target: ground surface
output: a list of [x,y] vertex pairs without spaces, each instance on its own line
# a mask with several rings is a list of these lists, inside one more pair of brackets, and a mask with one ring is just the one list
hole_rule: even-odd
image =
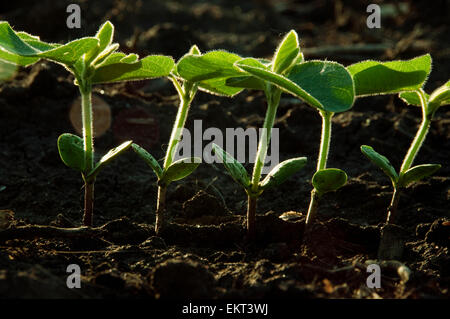
[[[416,163],[440,163],[444,166],[432,177],[416,184],[405,192],[399,205],[407,240],[402,262],[413,272],[406,282],[396,271],[397,264],[382,265],[382,289],[367,289],[365,264],[376,258],[380,232],[392,190],[387,178],[360,153],[359,145],[368,144],[389,157],[398,168],[420,123],[420,110],[405,105],[395,97],[387,96],[359,99],[351,111],[335,116],[329,166],[344,169],[349,175],[349,183],[337,192],[326,196],[320,204],[319,220],[308,240],[302,243],[304,220],[284,221],[277,217],[287,211],[305,213],[309,201],[310,181],[315,165],[320,135],[320,118],[316,111],[284,94],[275,126],[280,129],[280,161],[295,156],[307,156],[309,161],[306,168],[273,192],[263,194],[258,205],[258,232],[256,244],[245,243],[243,230],[246,197],[220,166],[201,165],[197,172],[182,182],[170,186],[168,193],[168,210],[172,224],[161,237],[155,237],[153,228],[156,191],[155,178],[146,165],[132,152],[127,153],[102,172],[97,179],[94,224],[103,230],[101,237],[76,239],[41,238],[33,239],[10,239],[0,236],[0,296],[17,297],[206,297],[211,298],[248,297],[445,298],[450,296],[449,218],[450,180],[450,109],[443,108],[436,116]],[[384,17],[381,30],[369,30],[365,25],[367,3],[356,1],[320,1],[303,5],[294,1],[246,1],[193,1],[105,1],[82,4],[83,29],[69,32],[65,25],[67,3],[48,1],[30,5],[22,1],[2,5],[0,19],[9,20],[14,27],[39,35],[46,41],[62,41],[93,33],[102,20],[111,19],[122,47],[141,54],[164,53],[179,58],[195,43],[204,51],[223,48],[244,55],[269,57],[283,33],[294,27],[300,35],[306,58],[327,58],[347,65],[366,58],[388,59],[407,58],[430,52],[434,59],[433,71],[425,88],[429,91],[447,81],[450,67],[448,40],[448,1],[405,2],[410,12]],[[82,213],[82,182],[79,175],[62,164],[57,153],[56,139],[63,132],[75,132],[69,120],[69,107],[79,93],[64,69],[56,65],[40,63],[30,68],[19,70],[15,77],[0,86],[0,208],[15,212],[15,227],[33,224],[66,227],[79,227]],[[144,141],[156,157],[162,158],[176,112],[177,97],[169,82],[157,80],[143,83],[98,86],[95,90],[111,107],[113,123],[110,129],[95,141],[97,154],[102,154],[128,137],[120,122],[126,114],[146,113],[155,120],[152,133]],[[264,97],[257,93],[243,93],[231,100],[199,93],[193,104],[186,127],[193,128],[193,119],[202,119],[204,127],[261,127],[265,109]],[[83,289],[66,289],[66,267],[70,264],[79,264],[83,274]],[[333,52],[339,45],[378,44],[366,52]]]

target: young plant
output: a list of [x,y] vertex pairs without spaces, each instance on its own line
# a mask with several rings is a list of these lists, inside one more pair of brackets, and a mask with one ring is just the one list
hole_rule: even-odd
[[[289,53],[284,51],[284,41],[277,51],[277,55],[284,52],[287,58],[280,63],[275,59],[270,68],[255,64],[249,59],[239,61],[236,65],[244,71],[265,82],[304,101],[309,105],[317,109],[322,118],[322,133],[316,173],[313,175],[312,182],[314,188],[311,193],[311,199],[306,220],[306,225],[310,224],[317,210],[319,198],[325,193],[337,190],[346,183],[347,177],[345,172],[336,168],[326,168],[331,136],[331,120],[335,113],[347,111],[352,107],[355,95],[353,81],[348,71],[341,65],[335,62],[327,61],[303,61],[303,55],[293,58]],[[284,40],[289,40],[289,34]]]
[[[279,163],[261,182],[262,170],[264,165],[273,125],[282,92],[287,92],[303,100],[318,109],[330,123],[332,113],[347,110],[353,105],[354,93],[352,78],[345,68],[337,63],[324,61],[316,61],[304,62],[296,32],[291,30],[283,39],[277,49],[271,61],[251,58],[242,58],[234,54],[222,51],[213,51],[202,56],[192,57],[187,57],[179,64],[179,70],[183,77],[193,80],[207,81],[211,90],[216,93],[224,90],[224,85],[235,94],[244,89],[262,90],[266,96],[268,106],[255,160],[252,176],[249,177],[244,167],[229,154],[216,145],[214,147],[215,152],[235,181],[244,188],[248,196],[247,221],[247,231],[250,238],[255,234],[255,217],[257,200],[263,191],[279,185],[305,165],[306,158],[302,157],[292,159]],[[323,193],[335,188],[338,183],[343,183],[335,176],[342,177],[338,169],[324,170],[321,178],[313,179]],[[323,149],[327,149],[321,157],[320,167],[325,168],[325,163],[328,150],[330,125],[327,126],[326,136]]]
[[[378,94],[400,93],[398,94],[407,104],[421,107],[422,113],[422,119],[421,124],[411,145],[403,160],[400,170],[397,172],[390,162],[388,158],[376,152],[372,147],[365,145],[360,146],[362,153],[381,169],[391,180],[394,190],[387,214],[385,225],[394,225],[398,224],[400,217],[397,209],[402,189],[407,187],[413,183],[433,174],[442,166],[438,164],[423,164],[412,167],[415,158],[427,135],[434,113],[443,105],[450,104],[450,81],[434,91],[431,95],[426,94],[422,88],[431,70],[431,58],[429,54],[405,61],[395,61],[387,62],[365,61],[347,67],[354,78],[357,94],[359,96]],[[392,244],[396,239],[387,232],[383,232],[379,250],[379,258],[399,258],[401,254],[401,244]]]
[[0,59],[21,66],[27,66],[44,59],[63,65],[75,78],[75,83],[79,88],[82,100],[82,111],[83,137],[67,133],[61,135],[58,139],[58,148],[61,159],[68,166],[80,172],[84,181],[85,196],[84,207],[83,225],[92,226],[93,205],[94,201],[94,184],[97,175],[106,165],[131,146],[130,140],[111,150],[96,163],[94,159],[93,134],[93,122],[91,98],[92,85],[96,84],[145,79],[168,76],[174,64],[172,57],[152,55],[140,60],[136,54],[125,54],[117,51],[119,44],[112,43],[114,27],[108,20],[99,29],[95,37],[87,37],[75,40],[65,44],[45,43],[37,37],[24,32],[15,32],[7,22],[0,22]]
[[[181,78],[177,70],[178,64],[174,65],[168,77],[173,84],[180,98],[180,104],[178,108],[178,112],[174,123],[164,161],[163,167],[161,167],[157,160],[148,152],[137,144],[133,143],[132,148],[150,167],[154,172],[157,178],[158,189],[156,215],[155,230],[157,234],[161,233],[166,223],[165,213],[167,188],[171,182],[183,179],[192,173],[199,165],[202,159],[195,157],[189,158],[185,158],[174,161],[175,155],[177,151],[178,145],[182,137],[182,131],[185,125],[191,103],[195,96],[198,89],[198,84],[194,81],[189,81]],[[199,49],[194,44],[188,53],[190,55],[200,55]]]

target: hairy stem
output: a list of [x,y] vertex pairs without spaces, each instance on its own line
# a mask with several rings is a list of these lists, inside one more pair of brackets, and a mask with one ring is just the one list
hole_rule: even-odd
[[311,192],[311,196],[310,201],[308,212],[305,223],[307,224],[308,226],[315,217],[316,211],[317,213],[318,203],[319,197],[316,190],[314,188]]
[[92,227],[93,223],[93,217],[94,195],[94,183],[87,182],[84,186],[85,191],[84,204],[84,206],[83,225]]
[[431,118],[427,117],[425,112],[423,116],[421,124],[411,145],[405,157],[400,170],[400,174],[404,174],[412,165],[416,156],[422,145],[430,128]]
[[389,204],[386,222],[386,224],[396,224],[398,221],[399,217],[397,211],[397,209],[400,198],[401,193],[399,188],[395,187],[394,190],[390,205]]
[[166,169],[172,164],[173,160],[177,147],[178,143],[181,139],[182,131],[184,127],[188,113],[190,105],[192,99],[187,96],[181,96],[181,101],[178,110],[176,118],[171,134],[165,158],[164,165],[164,169]]
[[266,94],[268,106],[263,126],[262,134],[259,142],[258,149],[256,154],[255,163],[252,175],[252,190],[257,191],[265,161],[266,156],[271,137],[271,133],[275,119],[277,109],[279,104],[281,93],[280,89],[273,89],[268,93]]
[[[420,98],[422,111],[422,119],[421,124],[416,134],[404,159],[400,170],[400,174],[399,179],[401,179],[405,172],[410,169],[424,141],[429,130],[432,117],[427,115],[427,111],[428,107],[424,91],[420,88],[417,92]],[[388,209],[386,224],[396,224],[400,217],[397,209],[400,197],[401,187],[394,187],[394,190],[390,205]]]
[[331,122],[333,114],[325,111],[320,113],[322,118],[322,124],[321,141],[319,154],[317,166],[317,171],[327,168],[326,167],[328,157],[331,135],[332,122]]
[[[328,156],[331,137],[332,120],[333,112],[322,111],[320,112],[322,119],[322,125],[321,140],[320,147],[316,172],[326,168]],[[314,218],[316,214],[318,207],[319,195],[315,189],[311,190],[311,197],[306,220],[306,225],[310,224]]]
[[[178,93],[180,97],[180,103],[174,125],[172,131],[165,157],[163,169],[165,170],[172,164],[182,133],[188,114],[190,106],[196,92],[196,88],[191,87],[188,89],[180,84],[177,79],[173,77],[169,77]],[[167,185],[162,185],[158,187],[158,192],[156,216],[155,233],[160,233],[166,222],[165,219],[166,195]]]
[[273,87],[270,87],[266,92],[268,107],[265,118],[256,156],[255,163],[252,175],[251,187],[250,191],[254,194],[248,194],[247,221],[247,234],[249,239],[253,238],[255,233],[256,204],[258,196],[259,183],[261,178],[262,170],[264,166],[266,156],[271,137],[271,133],[275,119],[281,95],[281,90]]
[[[82,110],[83,132],[83,136],[85,160],[85,167],[84,176],[87,176],[93,170],[94,164],[93,130],[93,117],[91,97],[91,84],[80,85],[80,92],[82,99]],[[85,190],[84,209],[83,224],[86,226],[92,226],[93,222],[94,193],[94,186],[95,180],[93,181],[85,181]]]
[[256,216],[257,198],[249,195],[248,198],[247,219],[247,236],[250,240],[254,239],[256,231],[256,226],[255,228],[256,220]]
[[165,205],[166,193],[167,187],[163,186],[159,186],[158,188],[158,192],[157,205],[156,214],[155,231],[157,235],[159,235],[164,227],[165,223]]

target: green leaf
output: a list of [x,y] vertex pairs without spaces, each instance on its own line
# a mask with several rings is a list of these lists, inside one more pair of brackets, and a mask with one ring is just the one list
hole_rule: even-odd
[[273,58],[272,71],[279,74],[286,70],[294,61],[298,55],[300,51],[298,37],[297,33],[292,29],[283,39],[280,43],[277,49]]
[[350,75],[344,67],[337,63],[325,61],[312,61],[299,64],[294,66],[290,71],[288,77],[280,75],[265,69],[259,68],[245,64],[245,59],[236,63],[238,67],[255,76],[263,80],[274,84],[283,90],[303,100],[310,105],[324,111],[335,112],[342,112],[351,108],[354,101],[354,91],[352,79]]
[[[95,72],[92,81],[93,84],[100,83],[105,83],[123,81],[128,81],[148,79],[167,76],[169,75],[174,65],[174,61],[171,57],[158,55],[152,55],[144,58],[135,63],[114,63],[100,66]],[[117,54],[114,58],[118,58]]]
[[430,95],[429,100],[429,106],[428,110],[429,114],[433,114],[439,107],[450,104],[450,81],[447,81],[446,83],[437,89]]
[[98,42],[97,38],[89,37],[78,39],[63,45],[59,46],[53,49],[35,54],[38,57],[43,58],[67,65],[73,65],[80,57],[88,52],[97,46]]
[[126,58],[127,56],[125,53],[121,52],[113,52],[102,60],[97,61],[96,66],[98,68],[113,64],[116,64],[122,62],[122,59]]
[[102,51],[108,46],[112,43],[114,31],[114,27],[112,23],[110,21],[106,21],[99,29],[96,35],[96,37],[99,41],[99,49],[100,53]]
[[238,55],[224,51],[213,51],[200,55],[187,55],[180,59],[180,60],[177,64],[177,70],[179,75],[184,79],[193,82],[200,82],[211,79],[228,77],[233,76],[240,76],[243,74],[233,66],[235,62],[241,59]]
[[40,60],[38,59],[40,58],[30,57],[23,57],[19,55],[10,53],[1,49],[0,50],[0,60],[1,60],[15,64],[20,66],[24,66],[25,67],[33,64]]
[[212,148],[214,152],[217,156],[223,163],[225,167],[235,181],[241,185],[246,189],[248,189],[250,185],[250,182],[248,174],[246,170],[241,163],[240,163],[235,159],[228,153],[216,144],[213,144]]
[[[406,103],[410,105],[417,106],[421,107],[421,102],[419,93],[416,91],[412,91],[410,92],[403,92],[399,94],[399,97]],[[428,101],[429,99],[429,94],[427,94],[425,93],[426,100]]]
[[8,22],[4,21],[0,23],[0,47],[5,50],[11,53],[22,56],[31,56],[40,52],[27,44],[21,39],[19,37],[10,26]]
[[184,178],[192,173],[201,163],[201,159],[197,157],[190,158],[184,158],[176,161],[171,164],[164,172],[158,184],[163,184],[167,186],[170,183]]
[[148,152],[137,144],[133,143],[132,146],[133,150],[147,163],[157,176],[158,180],[159,179],[161,178],[163,174],[163,170],[156,159]]
[[100,64],[110,55],[119,48],[119,44],[117,43],[113,43],[115,44],[108,45],[104,50],[99,53],[94,50],[90,52],[96,52],[92,54],[95,57],[92,62],[92,64],[96,65]]
[[75,169],[83,173],[85,169],[85,156],[83,139],[80,137],[69,133],[65,133],[60,135],[57,142],[60,157],[64,164],[71,168]]
[[110,150],[107,154],[103,156],[100,160],[95,166],[93,170],[88,174],[88,178],[95,178],[99,172],[113,160],[122,154],[131,146],[132,142],[133,141],[126,141],[120,145]]
[[312,182],[314,187],[320,195],[324,194],[328,192],[335,191],[340,188],[346,183],[347,179],[347,174],[343,171],[339,169],[333,168],[329,168],[327,169],[323,169],[316,172],[313,177]]
[[431,56],[428,54],[409,60],[402,60],[386,62],[381,62],[369,60],[354,64],[347,67],[353,77],[355,84],[356,96],[362,96],[380,94],[399,93],[399,92],[416,90],[422,87],[426,80],[431,70]]
[[139,56],[138,55],[133,53],[134,54],[130,54],[122,58],[119,62],[122,63],[129,63],[129,64],[133,63],[138,62],[139,58]]
[[351,76],[344,66],[338,63],[329,61],[309,61],[293,66],[289,73],[288,78],[302,88],[321,103],[321,109],[330,112],[343,112],[349,110],[353,105],[355,97],[354,83]]
[[287,179],[304,167],[307,161],[307,157],[298,157],[300,158],[295,158],[284,161],[275,166],[272,170],[264,179],[260,184],[260,188],[264,190],[271,188],[276,187],[281,184]]
[[188,50],[188,54],[197,55],[201,55],[201,52],[197,45],[192,45],[189,51]]
[[227,78],[225,83],[227,87],[228,86],[239,88],[243,88],[253,90],[264,90],[265,88],[264,81],[261,80],[253,76],[241,76],[239,77],[235,77]]
[[240,92],[243,88],[230,87],[226,85],[226,79],[230,77],[240,76],[245,75],[240,71],[234,67],[234,63],[242,58],[237,55],[224,51],[212,51],[201,55],[186,55],[179,60],[176,67],[176,73],[185,80],[198,83],[199,89],[215,94],[228,96],[232,96]]
[[433,174],[442,167],[441,166],[440,164],[424,164],[422,165],[418,165],[409,169],[404,173],[400,175],[399,181],[398,183],[400,187],[407,187],[412,183],[420,180]]
[[396,185],[399,177],[396,171],[388,159],[384,156],[378,153],[371,147],[366,145],[362,145],[361,148],[362,153],[367,157],[377,166],[384,171],[384,172],[391,180],[394,186]]

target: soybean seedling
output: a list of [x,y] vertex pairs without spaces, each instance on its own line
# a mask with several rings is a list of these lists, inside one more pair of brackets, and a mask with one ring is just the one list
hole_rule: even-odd
[[[131,144],[134,150],[150,167],[154,172],[157,178],[158,188],[155,229],[156,234],[161,233],[166,223],[165,212],[166,194],[167,188],[171,182],[183,179],[195,171],[202,159],[196,157],[190,158],[185,158],[174,161],[177,148],[182,137],[182,132],[187,118],[191,103],[195,96],[198,88],[197,83],[185,80],[180,76],[177,70],[177,65],[175,65],[168,76],[175,88],[180,98],[180,103],[175,121],[173,127],[165,157],[163,167],[161,167],[157,160],[148,152],[137,144]],[[195,44],[190,50],[188,54],[193,55],[198,55],[201,53]]]
[[[255,230],[255,219],[257,198],[266,190],[278,186],[305,165],[306,158],[302,157],[291,159],[278,164],[261,182],[261,177],[275,116],[282,92],[287,92],[305,101],[309,104],[324,112],[334,112],[350,108],[353,103],[353,83],[350,75],[344,67],[334,62],[318,61],[304,62],[296,32],[292,30],[283,39],[279,45],[271,61],[251,58],[241,58],[237,55],[221,51],[210,52],[201,57],[188,57],[182,66],[183,76],[211,81],[210,85],[218,83],[221,90],[223,83],[231,89],[245,89],[262,90],[266,96],[268,107],[251,177],[249,177],[244,167],[229,154],[216,145],[214,149],[216,154],[223,162],[230,174],[245,190],[248,196],[247,217],[247,230],[249,237],[253,237]],[[330,183],[337,170],[329,170],[324,173],[326,183]],[[324,192],[327,184],[321,181],[320,186]],[[323,105],[334,105],[328,109]]]
[[85,191],[83,225],[92,226],[92,221],[94,197],[94,184],[97,175],[106,165],[130,147],[131,141],[126,142],[117,147],[112,149],[96,163],[94,161],[92,104],[91,99],[92,85],[96,84],[145,79],[160,77],[168,75],[174,64],[173,59],[166,56],[151,56],[141,59],[135,54],[125,54],[117,51],[119,45],[112,42],[114,30],[113,25],[108,21],[99,28],[95,37],[87,37],[75,40],[63,45],[43,42],[37,37],[24,32],[15,32],[7,22],[0,22],[0,59],[21,66],[27,66],[44,59],[63,65],[74,77],[82,98],[82,111],[83,137],[67,133],[61,135],[58,139],[58,148],[61,159],[68,166],[80,172],[84,181],[84,187]]
[[247,233],[249,238],[253,237],[255,233],[256,206],[258,197],[266,190],[277,186],[304,166],[306,162],[306,157],[290,159],[279,164],[261,181],[262,173],[274,122],[282,91],[277,87],[263,80],[249,74],[237,67],[237,63],[241,61],[266,69],[272,68],[280,74],[287,70],[294,61],[302,58],[296,33],[292,31],[284,38],[274,56],[273,61],[259,60],[251,58],[243,59],[238,55],[224,51],[213,51],[200,56],[186,56],[180,61],[178,69],[181,76],[192,81],[198,81],[200,87],[214,94],[233,96],[246,88],[261,90],[265,93],[268,106],[258,147],[252,176],[250,177],[242,164],[218,145],[213,144],[212,149],[218,158],[223,164],[234,180],[243,187],[247,194],[248,199],[247,212]]
[[[407,104],[421,107],[422,113],[422,121],[414,139],[403,161],[398,173],[387,158],[380,154],[371,147],[366,145],[361,146],[362,153],[383,171],[391,180],[394,190],[387,214],[385,225],[396,225],[400,219],[398,205],[402,189],[414,183],[435,173],[442,166],[438,164],[423,164],[412,167],[414,160],[420,149],[425,139],[435,112],[442,106],[450,103],[450,82],[446,83],[429,95],[424,92],[423,87],[431,70],[431,58],[428,54],[406,61],[394,61],[388,62],[364,61],[348,67],[354,78],[358,96],[377,94],[399,93],[399,95]],[[382,235],[379,252],[380,258],[398,258],[402,250],[395,249],[394,245],[387,241],[393,241],[392,236]]]
[[[259,79],[276,87],[280,90],[288,93],[302,100],[311,106],[317,109],[322,118],[322,132],[317,169],[312,179],[313,189],[311,193],[311,199],[306,220],[306,225],[310,224],[317,210],[319,198],[325,193],[337,190],[346,183],[347,177],[345,172],[336,168],[327,168],[327,161],[331,137],[331,124],[332,118],[335,113],[347,111],[352,107],[355,95],[353,81],[348,71],[341,65],[335,62],[314,60],[315,61],[304,61],[302,54],[300,58],[284,60],[281,64],[285,67],[280,67],[275,58],[270,68],[261,65],[256,65],[250,60],[243,60],[236,63],[239,68]],[[276,53],[283,52],[283,45]]]

